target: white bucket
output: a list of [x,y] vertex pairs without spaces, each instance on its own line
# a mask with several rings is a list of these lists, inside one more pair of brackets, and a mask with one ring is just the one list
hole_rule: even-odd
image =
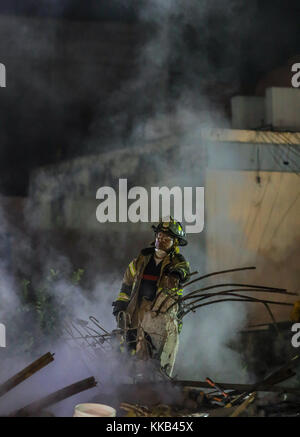
[[116,410],[113,408],[109,406],[103,404],[91,403],[82,403],[84,404],[79,404],[75,406],[74,414],[73,417],[116,417]]

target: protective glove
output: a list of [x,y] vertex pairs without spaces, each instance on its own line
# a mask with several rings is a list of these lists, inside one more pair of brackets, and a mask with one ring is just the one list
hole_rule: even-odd
[[123,301],[116,301],[112,303],[113,308],[114,307],[113,311],[113,315],[117,318],[118,314],[122,311],[126,311],[127,307],[129,302]]
[[164,271],[167,275],[169,275],[173,276],[180,281],[183,279],[183,275],[180,269],[176,269],[175,265],[174,267],[171,263],[167,265]]

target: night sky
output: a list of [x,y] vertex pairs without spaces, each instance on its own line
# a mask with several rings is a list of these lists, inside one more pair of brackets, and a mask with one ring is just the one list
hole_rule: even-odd
[[34,16],[39,16],[60,18],[82,20],[121,20],[132,21],[137,19],[137,13],[138,5],[142,3],[142,0],[85,0],[25,0],[1,0],[0,13],[8,14]]
[[[221,102],[228,108],[230,97],[235,94],[253,94],[258,80],[267,72],[287,62],[290,57],[300,53],[300,0],[252,0],[248,3],[243,0],[236,0],[234,9],[231,15],[223,15],[222,6],[226,9],[226,1],[211,0],[211,4],[216,3],[216,9],[211,8],[205,22],[183,20],[180,13],[172,17],[172,30],[178,28],[176,38],[172,39],[172,55],[168,61],[169,85],[167,97],[171,104],[181,92],[182,84],[195,94],[202,93],[205,87],[210,99]],[[60,112],[50,99],[39,105],[32,101],[30,93],[22,93],[21,106],[16,95],[10,97],[10,89],[1,89],[0,111],[2,122],[0,130],[1,145],[0,150],[0,193],[6,195],[27,195],[29,172],[38,166],[53,163],[76,156],[96,151],[82,146],[87,142],[99,110],[99,103],[96,98],[88,94],[78,102]],[[111,1],[89,0],[2,0],[0,4],[0,15],[7,15],[48,17],[71,21],[84,21],[88,27],[88,21],[138,23],[146,0],[135,1],[115,0]],[[103,99],[101,111],[104,120],[119,116],[118,111],[108,100]],[[124,145],[131,146],[125,139],[131,137],[132,122],[123,119],[124,130],[120,133]],[[124,104],[118,109],[123,113],[135,103],[137,96],[129,90]],[[136,108],[136,112],[145,116],[151,115],[151,102]],[[113,127],[104,122],[106,137],[110,137],[110,131]],[[113,145],[103,142],[103,150]],[[61,92],[62,84],[57,84],[57,93]],[[31,112],[30,122],[24,108]],[[66,87],[65,95],[73,91]],[[105,135],[99,127],[99,136]]]

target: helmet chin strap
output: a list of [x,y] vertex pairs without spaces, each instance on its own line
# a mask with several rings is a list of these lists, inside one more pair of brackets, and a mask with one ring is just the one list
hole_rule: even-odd
[[156,257],[161,259],[164,258],[167,254],[167,252],[163,250],[159,249],[156,249],[155,247],[155,255]]

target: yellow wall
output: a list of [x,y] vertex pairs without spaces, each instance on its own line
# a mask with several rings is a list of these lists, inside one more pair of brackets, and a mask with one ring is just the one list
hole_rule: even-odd
[[[255,265],[257,270],[223,277],[226,281],[235,280],[241,282],[281,287],[300,294],[300,177],[293,173],[263,172],[258,173],[261,179],[260,185],[256,180],[257,173],[250,171],[229,171],[209,170],[206,175],[205,192],[206,202],[205,206],[206,216],[205,233],[207,254],[206,263],[206,271],[211,271],[250,265]],[[262,305],[249,304],[249,323],[256,323],[270,322],[270,318]],[[288,319],[292,308],[272,305],[271,308],[278,321]],[[263,295],[255,292],[254,297],[268,297],[273,300],[295,301],[294,297]]]

